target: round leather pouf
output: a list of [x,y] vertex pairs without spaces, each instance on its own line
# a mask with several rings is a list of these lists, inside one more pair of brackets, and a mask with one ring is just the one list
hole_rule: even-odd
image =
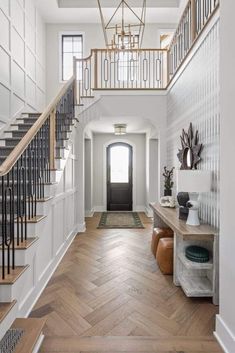
[[173,237],[173,231],[169,228],[154,228],[152,236],[151,249],[151,250],[155,258],[156,256],[156,255],[158,244],[160,239],[166,237]]
[[161,238],[159,241],[159,245],[158,245],[156,257],[159,267],[161,271],[164,275],[172,275],[173,273],[173,246],[174,248],[173,242],[173,238]]
[[209,251],[205,248],[198,246],[194,246],[188,246],[185,250],[185,254],[186,258],[193,262],[203,263],[209,261]]

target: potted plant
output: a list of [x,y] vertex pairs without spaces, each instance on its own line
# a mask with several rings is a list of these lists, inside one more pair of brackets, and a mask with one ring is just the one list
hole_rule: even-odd
[[172,180],[173,178],[173,173],[175,168],[173,167],[172,169],[168,170],[167,167],[164,167],[164,171],[163,175],[165,180],[164,183],[164,196],[172,196],[172,190],[174,183]]

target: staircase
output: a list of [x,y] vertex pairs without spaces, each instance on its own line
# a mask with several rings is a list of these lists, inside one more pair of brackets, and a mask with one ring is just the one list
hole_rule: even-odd
[[[57,210],[61,188],[63,184],[66,193],[66,178],[69,180],[66,164],[73,160],[72,144],[70,140],[75,134],[78,121],[75,116],[75,80],[73,76],[43,113],[24,113],[13,122],[0,140],[0,341],[0,352],[21,352],[25,353],[38,351],[43,338],[43,327],[46,320],[26,318],[31,309],[76,233],[73,221],[69,230],[69,234],[64,233],[61,237],[58,230],[58,240],[53,230],[56,225],[56,219],[63,216]],[[74,209],[75,197],[72,205]],[[54,212],[59,214],[51,216]],[[10,346],[16,344],[16,348]],[[73,195],[70,190],[69,196]]]

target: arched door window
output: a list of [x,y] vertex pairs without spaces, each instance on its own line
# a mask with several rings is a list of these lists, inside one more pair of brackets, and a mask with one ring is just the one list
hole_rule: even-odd
[[123,143],[115,143],[108,146],[107,151],[107,210],[132,210],[132,148],[129,144]]

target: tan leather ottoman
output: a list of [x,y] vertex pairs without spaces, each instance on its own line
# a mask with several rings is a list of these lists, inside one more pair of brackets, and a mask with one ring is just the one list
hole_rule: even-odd
[[166,275],[172,275],[173,273],[173,249],[174,245],[173,238],[161,238],[158,245],[156,257],[159,267],[162,273]]
[[155,258],[159,241],[161,238],[168,237],[168,238],[173,237],[174,233],[173,232],[170,228],[154,228],[152,236],[151,249],[151,250]]

